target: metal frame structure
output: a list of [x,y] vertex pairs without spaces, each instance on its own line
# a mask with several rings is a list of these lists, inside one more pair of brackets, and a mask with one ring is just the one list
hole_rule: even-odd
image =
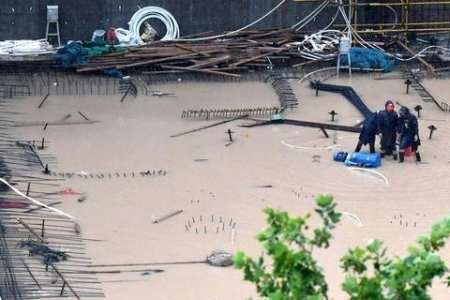
[[[351,20],[353,27],[358,33],[383,33],[434,32],[450,32],[450,1],[446,0],[437,1],[433,0],[429,1],[419,0],[402,0],[394,1],[390,0],[386,1],[380,0],[375,2],[368,0],[349,0],[344,2],[344,6],[351,6],[353,13]],[[361,21],[361,16],[365,17],[364,10],[375,7],[376,8],[385,7],[395,11],[398,15],[398,19],[396,23],[385,21],[384,16],[380,16],[380,22],[374,23],[369,23],[364,20]],[[449,11],[446,20],[436,20],[431,16],[421,21],[416,21],[418,14],[428,10],[438,12],[440,9]],[[301,3],[322,2],[321,0],[293,0],[294,2]],[[345,27],[345,24],[335,24],[336,27]],[[332,1],[337,5],[339,1]]]

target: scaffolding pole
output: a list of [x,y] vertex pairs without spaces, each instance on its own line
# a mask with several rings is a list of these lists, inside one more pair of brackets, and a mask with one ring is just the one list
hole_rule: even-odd
[[[412,10],[411,9],[412,6],[419,7],[424,9],[428,7],[436,7],[442,5],[446,6],[450,4],[450,0],[436,1],[425,1],[403,0],[395,2],[371,2],[363,3],[357,0],[350,1],[350,0],[345,4],[339,4],[345,7],[351,6],[353,13],[350,17],[350,21],[356,33],[398,33],[418,32],[449,31],[449,27],[450,21],[434,21],[431,19],[424,22],[410,22]],[[358,8],[361,7],[399,7],[400,15],[399,23],[383,23],[371,24],[358,22]],[[295,2],[300,4],[305,3],[313,3],[322,2],[322,0],[292,0]],[[335,27],[341,27],[346,26],[345,24],[336,24]],[[329,5],[340,5],[334,2]],[[361,29],[372,29],[368,32]],[[388,29],[384,27],[393,27]]]

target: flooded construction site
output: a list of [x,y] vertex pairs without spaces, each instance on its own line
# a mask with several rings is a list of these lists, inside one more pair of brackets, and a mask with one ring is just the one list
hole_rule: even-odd
[[[327,7],[331,25],[303,29],[301,21],[294,27],[229,31],[217,36],[208,33],[128,45],[68,43],[56,48],[41,40],[40,51],[20,48],[24,44],[9,42],[0,58],[0,299],[150,299],[271,299],[244,278],[244,272],[233,266],[238,250],[257,258],[263,252],[271,271],[271,257],[256,236],[269,225],[263,210],[268,207],[297,216],[315,212],[319,195],[331,195],[341,217],[328,246],[313,253],[328,283],[328,299],[353,299],[342,287],[347,275],[342,270],[342,258],[354,247],[364,247],[379,238],[390,257],[404,257],[420,236],[428,234],[435,222],[448,218],[450,174],[450,91],[448,35],[444,29],[425,24],[417,30],[418,36],[392,36],[388,29],[403,33],[403,24],[383,25],[387,33],[368,33],[355,30],[357,19],[348,8],[358,9],[356,2],[313,1],[303,22],[309,22]],[[391,104],[396,117],[391,152],[387,147],[381,117]],[[432,299],[449,299],[444,269],[426,289]],[[449,263],[449,245],[433,245],[432,254]],[[371,117],[378,118],[370,140],[365,140]],[[410,141],[404,135],[417,123]],[[321,222],[315,215],[310,220],[312,228]],[[342,49],[342,41],[350,37],[349,49]],[[402,5],[389,5],[400,15]],[[338,19],[348,27],[332,26]],[[412,123],[401,124],[407,117]]]

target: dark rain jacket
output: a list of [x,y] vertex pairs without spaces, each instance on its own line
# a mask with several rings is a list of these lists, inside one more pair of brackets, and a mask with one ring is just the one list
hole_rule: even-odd
[[396,112],[390,112],[383,110],[378,113],[378,129],[381,134],[381,149],[386,150],[393,150],[395,147],[397,127],[398,127],[398,116]]
[[400,149],[405,149],[413,145],[415,149],[420,144],[419,133],[418,122],[417,117],[412,114],[408,113],[408,114],[399,118],[398,126],[399,138],[399,145]]
[[378,134],[378,115],[377,113],[373,113],[364,121],[361,132],[359,136],[359,140],[361,141],[363,145],[370,144],[375,142],[376,134]]

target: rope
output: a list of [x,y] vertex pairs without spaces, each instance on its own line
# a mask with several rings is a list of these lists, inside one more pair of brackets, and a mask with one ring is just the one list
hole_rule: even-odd
[[282,139],[281,144],[290,148],[306,150],[328,150],[340,147],[340,145],[338,144],[330,145],[323,147],[315,147],[305,146],[301,146],[290,144],[283,140]]
[[362,227],[363,225],[363,224],[360,218],[356,215],[348,212],[342,211],[341,212],[342,214],[350,217],[357,221],[359,226]]
[[379,172],[374,170],[361,168],[355,167],[350,167],[349,170],[354,171],[360,171],[374,174],[381,178],[386,183],[384,184],[389,185],[389,181],[386,176]]

